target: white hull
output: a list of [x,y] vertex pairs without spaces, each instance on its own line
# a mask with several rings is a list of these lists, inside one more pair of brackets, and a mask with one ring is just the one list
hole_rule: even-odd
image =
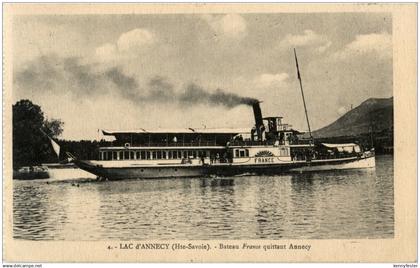
[[[337,170],[354,169],[358,169],[375,168],[375,157],[371,157],[367,158],[363,158],[356,161],[349,162],[340,164],[331,164],[319,165],[303,166],[298,168],[294,168],[290,169],[290,171],[295,172],[303,172],[320,171]],[[318,163],[322,161],[323,160],[313,160],[314,163],[318,162]]]
[[227,176],[246,174],[276,174],[292,172],[305,172],[350,169],[358,169],[371,168],[375,167],[375,158],[374,156],[363,158],[351,158],[320,160],[314,160],[310,162],[302,161],[291,161],[278,163],[250,164],[226,163],[222,164],[202,165],[181,164],[177,165],[134,165],[118,166],[112,165],[112,167],[102,165],[101,161],[76,161],[76,164],[81,168],[103,178],[114,179],[143,178],[158,178],[181,177],[198,177],[214,175]]

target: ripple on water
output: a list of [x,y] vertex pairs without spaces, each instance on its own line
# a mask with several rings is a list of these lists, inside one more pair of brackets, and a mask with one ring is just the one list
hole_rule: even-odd
[[122,240],[145,239],[294,239],[310,238],[317,239],[340,238],[389,238],[394,237],[393,156],[377,156],[377,169],[276,176],[240,176],[229,178],[210,178],[107,181],[99,182],[88,179],[71,178],[59,181],[13,181],[13,227],[14,237],[18,239],[41,240],[98,240],[117,239]]

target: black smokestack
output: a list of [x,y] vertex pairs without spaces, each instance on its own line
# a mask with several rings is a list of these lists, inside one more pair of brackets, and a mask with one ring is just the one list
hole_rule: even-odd
[[262,133],[264,130],[263,119],[259,101],[256,101],[252,103],[252,105],[254,114],[256,131],[257,131],[258,140],[261,141],[262,139]]

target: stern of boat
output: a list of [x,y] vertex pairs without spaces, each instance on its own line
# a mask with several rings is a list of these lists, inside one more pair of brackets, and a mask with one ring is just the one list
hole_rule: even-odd
[[358,162],[357,164],[360,165],[360,168],[375,168],[376,164],[375,157],[375,151],[373,147],[370,151],[365,151],[362,156],[362,157]]
[[78,159],[70,153],[66,152],[68,153],[66,153],[69,158],[70,162],[72,162],[79,168],[90,173],[95,175],[99,177],[104,177],[105,173],[103,167],[100,165],[96,164],[91,161],[87,160],[80,160]]

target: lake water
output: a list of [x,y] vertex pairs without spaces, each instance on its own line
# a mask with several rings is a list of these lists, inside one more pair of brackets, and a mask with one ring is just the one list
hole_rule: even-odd
[[13,225],[14,237],[18,239],[43,240],[111,240],[178,239],[288,239],[317,238],[325,239],[344,238],[392,238],[394,234],[393,156],[377,156],[376,169],[275,176],[246,176],[226,178],[197,178],[142,180],[104,181],[100,182],[81,178],[73,178],[57,181],[53,179],[29,181],[13,181],[14,196],[13,201]]

